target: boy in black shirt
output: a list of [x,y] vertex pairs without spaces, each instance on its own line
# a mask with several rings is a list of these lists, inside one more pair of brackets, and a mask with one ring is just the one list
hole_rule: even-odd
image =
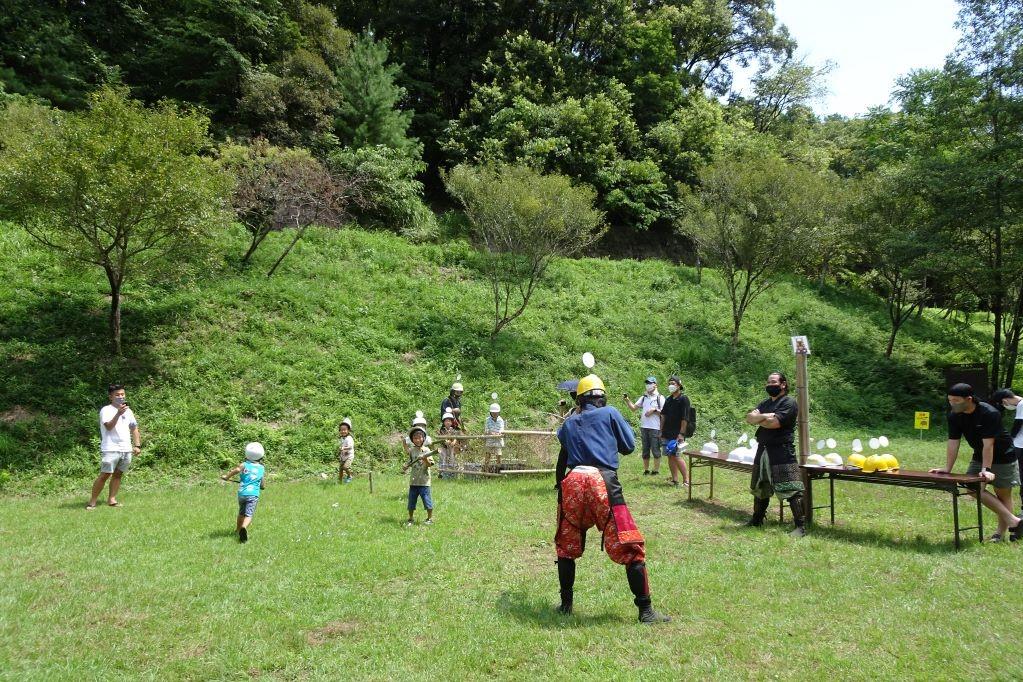
[[1008,530],[1010,541],[1017,541],[1023,529],[1020,518],[1012,513],[1012,488],[1020,485],[1019,471],[1012,446],[1012,441],[1002,425],[1000,413],[988,404],[976,401],[972,386],[958,382],[947,391],[950,408],[948,423],[947,463],[945,468],[930,469],[931,473],[950,473],[957,459],[961,441],[964,436],[973,450],[973,457],[966,471],[967,475],[981,475],[994,486],[995,496],[985,490],[981,498],[982,503],[998,515],[998,530],[991,540],[1000,541]]

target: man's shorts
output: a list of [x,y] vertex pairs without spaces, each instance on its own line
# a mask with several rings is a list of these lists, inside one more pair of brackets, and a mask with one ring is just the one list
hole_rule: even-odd
[[[1017,461],[1008,463],[994,463],[988,468],[995,476],[994,480],[991,484],[993,487],[1006,489],[1020,486],[1020,473]],[[972,459],[966,471],[966,475],[978,475],[982,468],[982,463]]]
[[661,446],[660,429],[641,428],[642,458],[649,459],[652,455],[655,459],[659,459],[662,453]]
[[125,472],[129,469],[132,459],[132,452],[101,452],[101,473],[113,473],[114,471]]
[[408,510],[413,512],[416,508],[418,499],[421,497],[423,501],[423,507],[428,510],[433,510],[433,503],[431,493],[431,486],[410,486],[408,496]]
[[238,516],[253,517],[259,498],[258,496],[246,496],[238,498],[239,506]]

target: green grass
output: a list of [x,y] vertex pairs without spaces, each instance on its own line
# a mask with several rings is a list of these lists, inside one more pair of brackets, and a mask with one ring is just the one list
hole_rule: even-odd
[[[271,480],[256,515],[249,544],[234,540],[235,486],[142,483],[129,473],[121,495],[124,508],[84,511],[87,482],[80,480],[78,494],[0,498],[0,678],[7,679],[455,679],[921,679],[1019,679],[1023,674],[1017,635],[1019,546],[967,543],[960,554],[951,549],[951,507],[945,494],[838,483],[838,524],[797,542],[774,519],[761,531],[736,529],[750,508],[745,476],[719,471],[715,499],[686,503],[684,494],[639,474],[639,460],[626,457],[621,474],[627,498],[647,541],[654,602],[675,620],[654,630],[637,624],[623,570],[601,554],[595,532],[579,565],[574,617],[556,616],[557,583],[552,542],[555,499],[549,479],[435,483],[436,526],[402,529],[407,478],[378,472],[372,496],[364,476],[344,488],[332,482]],[[939,446],[900,438],[892,445],[906,467],[924,467],[941,457]]]
[[792,371],[789,335],[808,333],[814,352],[810,364],[814,437],[834,428],[909,434],[914,409],[931,410],[941,430],[942,365],[985,358],[988,333],[979,315],[971,327],[947,323],[930,313],[907,324],[891,361],[882,357],[887,321],[876,297],[832,288],[822,293],[798,280],[781,282],[753,306],[743,327],[740,348],[729,349],[729,309],[719,276],[707,269],[699,286],[694,270],[657,261],[556,260],[526,313],[491,344],[488,291],[472,249],[463,242],[416,246],[392,234],[354,230],[311,230],[271,280],[263,275],[289,235],[272,234],[248,271],[233,264],[246,243],[237,227],[222,234],[218,246],[226,262],[204,275],[147,287],[129,283],[124,299],[124,358],[112,358],[107,349],[105,284],[98,272],[67,269],[9,224],[0,236],[0,487],[56,491],[76,488],[94,472],[98,437],[95,415],[110,380],[126,381],[147,445],[135,468],[153,478],[197,477],[238,457],[246,440],[262,440],[279,468],[298,476],[317,470],[333,457],[337,421],[352,416],[362,462],[394,456],[393,438],[421,408],[431,420],[456,371],[464,376],[466,413],[479,429],[492,391],[498,392],[510,428],[543,426],[558,397],[553,385],[582,371],[579,355],[590,349],[598,358],[600,372],[618,404],[620,391],[640,392],[644,375],[679,371],[699,412],[700,440],[714,427],[727,438],[739,433],[741,414],[760,399],[765,375],[776,368]]

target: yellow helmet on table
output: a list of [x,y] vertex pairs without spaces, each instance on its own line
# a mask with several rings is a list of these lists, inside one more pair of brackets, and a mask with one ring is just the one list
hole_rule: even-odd
[[875,455],[870,455],[865,461],[861,468],[864,473],[871,473],[875,472],[878,468],[878,457]]
[[863,455],[858,453],[854,453],[848,457],[848,464],[855,467],[862,468],[866,459]]
[[577,387],[576,388],[576,393],[578,396],[582,396],[592,391],[597,390],[606,393],[605,387],[603,382],[596,374],[590,374],[580,379]]

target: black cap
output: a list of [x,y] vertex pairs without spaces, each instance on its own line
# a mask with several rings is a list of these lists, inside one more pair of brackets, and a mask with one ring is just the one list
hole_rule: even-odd
[[990,400],[1000,404],[1004,400],[1015,397],[1016,394],[1009,388],[1003,388],[996,391],[991,395]]
[[947,390],[947,395],[966,398],[974,396],[974,390],[972,386],[966,383],[956,383]]

